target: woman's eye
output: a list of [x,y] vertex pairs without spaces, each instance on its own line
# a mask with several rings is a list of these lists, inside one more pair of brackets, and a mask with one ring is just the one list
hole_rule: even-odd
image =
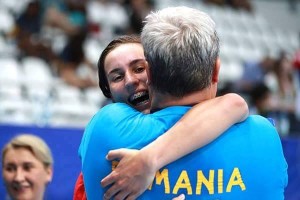
[[25,164],[24,163],[23,168],[25,171],[29,171],[33,168],[32,164]]
[[16,170],[16,166],[11,165],[7,165],[6,167],[5,165],[5,171],[11,172]]
[[122,76],[118,75],[119,76],[114,76],[112,79],[113,82],[118,82],[122,80],[124,78]]
[[146,67],[140,67],[136,68],[135,72],[136,70],[136,73],[139,73],[144,72],[145,68]]

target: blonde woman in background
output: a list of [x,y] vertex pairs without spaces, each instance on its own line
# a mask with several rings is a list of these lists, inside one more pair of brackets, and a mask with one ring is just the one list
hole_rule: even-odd
[[43,200],[47,184],[52,181],[53,171],[53,158],[50,150],[47,144],[40,138],[34,135],[28,134],[21,134],[11,139],[4,147],[2,151],[2,174],[6,188],[10,198],[14,200],[20,199],[33,200]]

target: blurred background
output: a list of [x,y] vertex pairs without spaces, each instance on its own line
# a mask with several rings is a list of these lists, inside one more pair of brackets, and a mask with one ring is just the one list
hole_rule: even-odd
[[[289,166],[289,185],[286,191],[286,200],[300,199],[298,188],[300,184],[300,32],[300,0],[294,0],[107,0],[0,0],[0,147],[11,137],[20,132],[29,132],[37,134],[49,141],[54,152],[61,152],[55,155],[56,167],[54,181],[50,186],[49,199],[72,199],[72,191],[77,175],[73,172],[81,171],[76,151],[85,126],[93,115],[103,106],[109,102],[102,94],[98,86],[97,68],[96,64],[103,49],[115,36],[141,32],[143,18],[152,10],[179,5],[190,6],[206,12],[215,20],[221,43],[221,69],[218,95],[230,92],[240,93],[247,101],[252,114],[260,114],[266,117],[271,117],[275,120],[277,129],[282,139],[283,146]],[[5,192],[0,184],[0,200]],[[69,153],[63,154],[58,148],[64,149]],[[62,188],[64,192],[56,192],[57,188]],[[63,170],[64,166],[70,166]]]

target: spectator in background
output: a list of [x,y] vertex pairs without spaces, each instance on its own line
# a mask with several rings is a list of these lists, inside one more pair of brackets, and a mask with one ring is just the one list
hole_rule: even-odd
[[55,63],[58,58],[57,54],[53,51],[52,47],[52,43],[51,39],[47,39],[43,36],[42,32],[45,26],[53,28],[58,28],[62,30],[64,34],[65,34],[69,37],[80,34],[81,30],[87,26],[86,12],[85,7],[85,1],[61,0],[52,1],[47,1],[33,0],[35,1],[30,1],[24,11],[16,18],[15,27],[12,34],[15,38],[18,46],[20,50],[20,57],[29,56],[33,56],[41,58],[51,64]]
[[[69,37],[69,39],[66,45],[62,51],[60,55],[60,60],[56,63],[57,70],[56,68],[58,74],[66,83],[79,88],[83,89],[97,86],[97,81],[94,75],[96,74],[96,68],[86,59],[83,46],[87,35],[86,29],[82,29],[81,31]],[[80,76],[79,69],[83,66],[88,68],[94,72],[84,76]]]
[[252,13],[253,9],[251,2],[248,0],[204,0],[205,3],[214,4],[220,6],[229,6],[237,10],[244,10]]
[[53,160],[51,152],[47,144],[40,138],[36,136],[29,134],[21,134],[11,139],[4,147],[2,151],[2,173],[5,185],[8,193],[11,199],[16,200],[18,199],[43,200],[47,184],[52,181],[53,169]]
[[[296,98],[296,107],[295,109],[296,119],[300,121],[300,93],[299,95],[300,87],[300,32],[298,38],[299,42],[299,46],[295,53],[293,57],[293,66],[296,72],[295,78],[296,82],[296,87],[297,91]],[[300,124],[299,126],[299,131],[300,129]]]
[[43,59],[48,62],[53,61],[56,57],[55,53],[51,50],[51,44],[43,39],[40,34],[43,24],[42,18],[41,7],[40,3],[38,0],[29,2],[27,6],[23,12],[16,18],[15,27],[12,34],[15,37],[17,45],[20,50],[20,57],[27,56],[32,56],[39,57]]
[[128,10],[129,15],[129,19],[130,23],[128,33],[140,34],[143,26],[143,21],[146,15],[151,11],[154,6],[154,2],[150,0],[126,0],[125,3],[126,6]]
[[281,52],[274,66],[273,72],[275,83],[269,86],[272,92],[273,99],[275,99],[277,115],[273,117],[277,120],[277,125],[279,132],[283,135],[289,134],[291,127],[292,123],[295,118],[296,100],[297,94],[296,83],[294,79],[294,73],[292,64],[292,60],[289,57],[285,52]]
[[274,69],[274,74],[277,81],[276,95],[280,104],[280,109],[284,112],[290,113],[294,113],[295,109],[295,99],[297,91],[296,92],[295,82],[293,74],[294,74],[293,68],[291,60],[285,52],[281,52],[278,59],[275,64]]
[[299,89],[300,87],[300,33],[299,31],[299,36],[298,38],[299,42],[298,40],[299,46],[297,50],[296,50],[293,56],[293,60],[292,61],[294,69],[297,71],[296,79],[298,80],[297,85]]
[[299,87],[300,83],[300,50],[299,50],[297,51],[296,52],[294,56],[293,63],[293,65],[297,73],[298,85]]
[[225,0],[226,4],[230,6],[235,9],[240,10],[242,10],[246,11],[251,12],[253,11],[252,4],[251,5],[250,0]]
[[270,90],[266,84],[262,83],[257,83],[259,84],[256,84],[250,94],[250,99],[254,110],[251,112],[253,113],[261,115],[265,117],[270,117],[271,113],[274,109],[275,106],[273,101],[272,94]]
[[86,9],[86,5],[87,1],[85,0],[40,0],[42,6],[43,18],[45,25],[52,27],[58,28],[64,31],[68,36],[71,35],[78,34],[83,27],[87,26]]
[[[292,65],[292,61],[285,52],[281,52],[278,57],[279,58],[274,59],[273,67],[269,67],[270,71],[265,75],[263,81],[257,81],[251,89],[250,94],[251,99],[255,109],[256,113],[260,114],[266,117],[270,117],[274,119],[277,127],[280,134],[284,135],[289,134],[291,126],[295,127],[293,123],[297,123],[295,118],[296,106],[296,100],[297,94],[296,83],[293,69]],[[248,71],[248,76],[252,74]]]
[[253,91],[254,87],[258,84],[264,83],[265,82],[265,78],[267,74],[271,73],[274,67],[276,60],[270,56],[266,55],[261,60],[257,61],[246,61],[243,66],[244,67],[242,76],[235,86],[234,90],[237,90],[238,93],[241,93],[246,95],[250,95]]

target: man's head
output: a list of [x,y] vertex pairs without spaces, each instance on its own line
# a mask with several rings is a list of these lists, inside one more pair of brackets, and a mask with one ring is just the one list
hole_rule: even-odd
[[107,98],[111,98],[113,102],[122,102],[127,104],[142,112],[148,112],[150,107],[149,94],[148,96],[147,76],[146,71],[147,63],[145,60],[143,48],[140,41],[140,38],[132,35],[133,36],[122,36],[116,39],[109,43],[102,53],[98,62],[99,85],[103,93]]
[[207,88],[218,81],[218,67],[215,66],[219,64],[218,58],[219,52],[219,39],[216,32],[214,21],[206,14],[198,10],[186,7],[171,7],[149,14],[146,18],[146,22],[141,34],[141,38],[145,53],[145,57],[149,64],[151,89],[156,92],[180,98],[184,96]]

